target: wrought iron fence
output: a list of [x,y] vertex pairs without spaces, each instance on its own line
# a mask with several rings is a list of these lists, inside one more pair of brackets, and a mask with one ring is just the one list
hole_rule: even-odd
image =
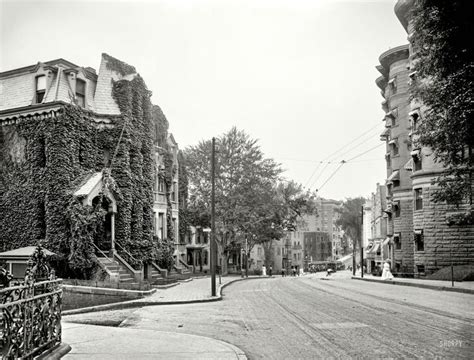
[[55,280],[43,281],[35,283],[33,278],[27,279],[24,284],[0,289],[0,348],[2,359],[30,359],[61,342],[61,308],[62,298],[61,279]]

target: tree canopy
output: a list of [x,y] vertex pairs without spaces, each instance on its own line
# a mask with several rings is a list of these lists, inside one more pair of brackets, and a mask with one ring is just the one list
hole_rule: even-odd
[[435,201],[446,201],[459,204],[467,198],[472,201],[472,170],[473,162],[472,149],[474,144],[473,79],[473,47],[465,35],[474,33],[474,23],[472,19],[474,2],[462,0],[445,1],[437,0],[418,0],[412,9],[413,30],[412,41],[414,57],[414,68],[417,80],[412,83],[412,96],[422,101],[426,108],[423,112],[423,117],[417,130],[420,144],[433,149],[436,160],[442,163],[447,169],[444,175],[436,179],[441,189],[435,193]]
[[337,210],[340,215],[336,223],[337,225],[341,227],[345,234],[347,236],[352,239],[354,245],[356,242],[361,240],[361,209],[365,202],[365,198],[361,197],[356,198],[349,198],[344,201],[341,208],[337,209]]
[[[234,127],[216,140],[216,176],[215,183],[216,235],[224,247],[232,247],[247,238],[250,248],[257,242],[265,242],[275,238],[281,238],[285,231],[294,229],[297,216],[306,211],[312,211],[311,194],[303,191],[302,186],[292,182],[283,182],[281,177],[282,171],[281,166],[272,159],[265,157],[257,141],[244,132]],[[211,194],[211,161],[212,141],[208,140],[187,148],[184,153],[189,182],[189,200],[188,209],[189,223],[205,227],[210,226]]]

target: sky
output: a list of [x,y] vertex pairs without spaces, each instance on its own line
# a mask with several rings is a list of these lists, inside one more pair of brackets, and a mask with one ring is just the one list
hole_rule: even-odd
[[376,183],[384,183],[386,177],[385,148],[378,135],[384,130],[381,92],[374,83],[379,74],[375,68],[380,54],[390,48],[407,43],[406,35],[393,10],[396,0],[228,0],[68,1],[0,0],[0,72],[62,57],[80,66],[89,66],[98,70],[102,53],[107,53],[135,67],[153,93],[152,101],[161,107],[170,124],[170,129],[181,149],[222,134],[235,126],[257,139],[265,156],[280,162],[286,179],[295,181],[327,198],[340,200],[358,196],[366,197],[375,191]]

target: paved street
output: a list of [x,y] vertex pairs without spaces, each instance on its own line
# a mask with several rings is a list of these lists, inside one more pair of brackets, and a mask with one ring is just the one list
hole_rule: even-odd
[[144,330],[156,330],[205,336],[231,343],[244,351],[250,359],[303,359],[326,358],[469,358],[473,351],[472,342],[474,314],[474,295],[349,280],[348,274],[340,272],[326,280],[314,275],[299,277],[269,278],[237,282],[224,289],[224,301],[208,303],[156,306],[68,316],[64,321],[109,325]]

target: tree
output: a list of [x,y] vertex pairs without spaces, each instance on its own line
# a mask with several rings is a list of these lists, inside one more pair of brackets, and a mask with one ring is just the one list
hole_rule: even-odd
[[336,210],[340,215],[337,221],[336,220],[336,225],[340,226],[344,232],[346,236],[352,239],[354,245],[357,241],[361,241],[362,234],[361,233],[361,209],[365,202],[365,198],[361,197],[356,198],[349,198],[344,201],[341,208]]
[[[255,216],[262,213],[259,209],[261,202],[266,197],[265,193],[277,179],[281,172],[279,165],[274,160],[265,158],[256,140],[252,139],[244,132],[234,128],[217,139],[216,166],[216,191],[215,195],[216,203],[216,233],[219,241],[228,243],[235,240],[238,233],[248,222],[257,220]],[[191,223],[205,227],[210,226],[211,192],[211,157],[212,145],[210,139],[185,149],[184,154],[189,182],[189,202],[188,211]]]
[[[243,131],[234,128],[217,139],[216,166],[216,208],[216,236],[222,247],[227,253],[233,249],[240,249],[243,242],[247,240],[249,252],[256,243],[265,243],[282,236],[284,230],[290,229],[306,205],[304,198],[310,196],[302,191],[302,187],[292,182],[278,185],[282,171],[279,164],[272,159],[265,158],[257,140],[251,138]],[[210,227],[211,191],[211,155],[212,145],[210,139],[185,149],[184,154],[189,182],[188,222],[203,227]]]
[[472,172],[473,162],[472,149],[474,144],[473,79],[473,47],[464,35],[474,33],[474,23],[472,19],[474,5],[473,1],[459,0],[448,1],[434,0],[418,0],[412,9],[413,31],[412,41],[414,56],[414,69],[416,73],[416,80],[412,84],[411,92],[413,97],[419,99],[426,107],[422,114],[423,118],[417,130],[420,145],[433,148],[435,159],[446,167],[445,173],[436,180],[440,188],[435,193],[435,201],[446,201],[459,204],[468,199],[472,202]]

